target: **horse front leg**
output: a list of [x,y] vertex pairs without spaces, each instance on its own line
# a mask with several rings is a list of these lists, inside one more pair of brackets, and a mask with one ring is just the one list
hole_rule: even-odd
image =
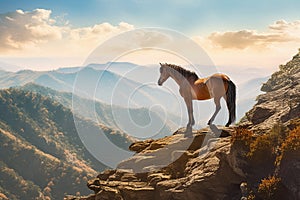
[[187,108],[189,120],[187,126],[187,131],[192,131],[192,127],[195,123],[195,122],[193,114],[193,109],[192,98],[187,97],[185,98],[184,98]]

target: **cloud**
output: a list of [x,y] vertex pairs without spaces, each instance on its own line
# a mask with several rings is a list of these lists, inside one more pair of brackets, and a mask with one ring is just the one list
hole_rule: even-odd
[[207,38],[211,43],[212,45],[220,47],[224,49],[235,49],[258,48],[264,48],[274,44],[292,42],[300,42],[300,21],[288,22],[280,20],[269,26],[267,32],[259,32],[255,30],[241,30],[237,31],[217,32],[211,33]]
[[213,32],[206,36],[196,36],[192,39],[197,42],[208,54],[216,65],[217,66],[223,66],[219,68],[224,70],[224,66],[229,66],[237,69],[241,69],[241,67],[247,68],[251,68],[255,67],[260,70],[265,69],[271,71],[276,70],[278,65],[286,62],[291,59],[291,56],[298,52],[298,49],[300,45],[300,20],[296,21],[288,22],[284,20],[278,20],[268,26],[265,31],[251,30],[223,31],[225,32]]
[[103,36],[111,36],[118,33],[125,31],[130,30],[134,28],[134,26],[124,22],[120,22],[118,26],[114,26],[109,23],[107,23],[97,24],[91,27],[75,28],[77,29],[68,28],[64,31],[68,34],[67,35],[66,39],[73,40],[78,40],[99,39],[103,38]]
[[297,20],[293,22],[287,22],[284,20],[279,20],[277,21],[273,24],[269,26],[269,29],[272,30],[279,32],[291,32],[289,31],[293,30],[298,32],[300,29],[300,20]]
[[0,15],[0,51],[15,49],[19,49],[24,47],[28,45],[32,45],[50,40],[51,39],[58,39],[62,37],[61,28],[55,25],[55,20],[50,18],[51,10],[37,9],[31,12],[25,12],[21,10],[16,10],[16,11]]
[[[58,23],[55,19],[51,18],[51,10],[40,9],[36,9],[32,11],[27,11],[17,10],[13,12],[2,14],[0,16],[0,53],[5,54],[16,52],[26,54],[34,53],[44,51],[48,51],[48,54],[59,54],[62,52],[72,51],[74,54],[78,49],[78,54],[91,51],[96,45],[110,37],[121,32],[133,29],[133,25],[123,22],[120,23],[116,26],[106,23],[96,24],[93,26],[88,27],[74,28],[66,22],[67,23]],[[69,50],[71,46],[73,49]]]
[[[84,27],[74,27],[61,16],[52,16],[51,10],[41,9],[37,9],[30,11],[17,10],[9,13],[0,14],[0,51],[1,59],[6,58],[11,58],[10,63],[31,68],[46,68],[50,69],[54,67],[78,65],[81,65],[90,53],[103,42],[112,37],[120,33],[134,29],[133,25],[123,22],[114,25],[106,22]],[[288,21],[280,20],[269,25],[265,31],[251,30],[242,30],[219,32],[214,32],[206,36],[196,36],[192,38],[205,49],[212,59],[217,65],[236,66],[268,66],[273,67],[289,59],[299,47],[300,43],[300,21],[286,22]],[[159,44],[169,47],[166,45],[181,42],[154,32],[150,34],[142,31],[131,39],[127,38],[117,42],[114,49],[105,49],[104,54],[113,53],[123,47],[145,47]],[[165,54],[159,53],[159,55],[150,57],[151,62],[155,60],[168,60],[167,56],[160,56]],[[131,58],[138,60],[139,56],[143,54],[141,64],[146,58],[143,51],[138,54],[134,54]],[[27,60],[22,59],[18,61],[17,58],[24,58]],[[48,58],[44,61],[39,58]],[[34,57],[39,59],[31,61]],[[174,60],[174,58],[170,58],[169,60]]]

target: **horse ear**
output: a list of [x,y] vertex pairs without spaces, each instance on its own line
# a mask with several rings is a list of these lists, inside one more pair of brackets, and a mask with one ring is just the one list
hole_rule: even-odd
[[160,64],[159,62],[160,66],[162,66],[161,62]]

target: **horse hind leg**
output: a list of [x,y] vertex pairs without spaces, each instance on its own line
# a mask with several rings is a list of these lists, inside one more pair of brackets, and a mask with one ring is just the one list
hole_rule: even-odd
[[216,116],[220,110],[221,108],[220,101],[221,97],[215,97],[214,100],[215,105],[216,105],[214,114],[212,116],[208,122],[208,125],[211,125],[213,121],[214,121]]

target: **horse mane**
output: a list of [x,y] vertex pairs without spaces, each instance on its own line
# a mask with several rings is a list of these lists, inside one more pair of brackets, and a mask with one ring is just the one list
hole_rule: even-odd
[[193,78],[194,80],[198,79],[198,75],[193,71],[188,70],[183,68],[180,66],[174,64],[170,64],[166,63],[165,65],[170,68],[177,71],[179,73],[186,78]]

